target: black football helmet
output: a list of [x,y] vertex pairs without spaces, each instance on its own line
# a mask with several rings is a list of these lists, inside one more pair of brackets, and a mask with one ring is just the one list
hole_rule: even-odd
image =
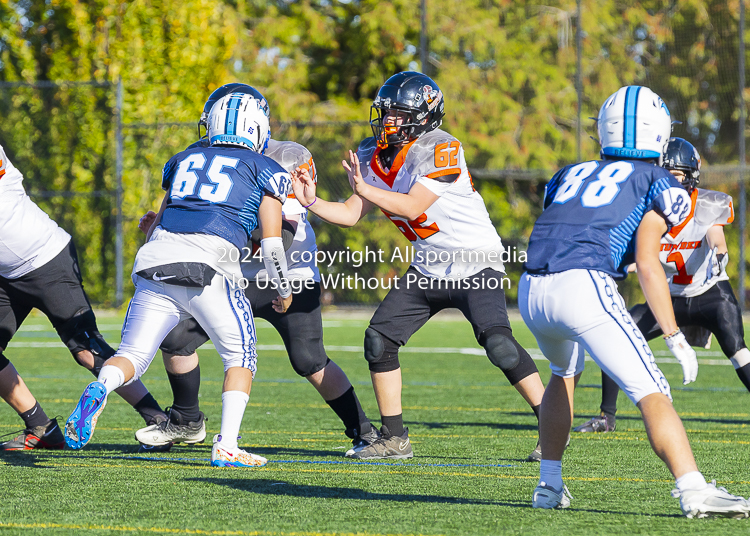
[[[225,96],[232,93],[243,93],[251,95],[261,102],[261,106],[270,120],[270,111],[266,98],[257,90],[249,85],[241,83],[230,83],[222,86],[213,91],[204,105],[198,124],[198,128],[199,140],[207,135],[208,126],[207,121],[209,113],[214,104],[220,99]],[[206,134],[201,133],[201,127],[205,128]]]
[[670,138],[668,142],[662,166],[669,170],[679,170],[685,172],[685,177],[681,183],[689,193],[698,186],[700,174],[701,159],[697,149],[689,142],[681,138]]
[[[370,124],[375,138],[379,147],[384,148],[390,145],[398,145],[420,137],[422,135],[439,127],[444,116],[444,102],[443,95],[437,84],[431,78],[421,73],[409,71],[394,75],[388,79],[380,89],[371,107],[370,116]],[[384,117],[388,110],[394,110],[406,113],[407,117],[402,125],[391,127],[384,126]]]

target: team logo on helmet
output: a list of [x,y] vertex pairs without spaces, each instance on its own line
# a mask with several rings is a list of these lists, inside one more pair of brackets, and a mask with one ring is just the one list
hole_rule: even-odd
[[442,99],[442,93],[440,90],[436,89],[429,85],[423,86],[421,95],[424,100],[428,105],[428,110],[431,111],[439,104]]

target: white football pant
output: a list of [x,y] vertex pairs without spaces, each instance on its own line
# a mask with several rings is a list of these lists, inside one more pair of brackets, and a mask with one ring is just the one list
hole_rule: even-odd
[[631,317],[613,279],[605,272],[581,269],[546,275],[522,274],[518,294],[519,308],[524,321],[536,338],[540,349],[548,360],[553,374],[565,378],[573,377],[584,370],[584,349],[588,352],[599,367],[611,377],[635,404],[648,395],[661,392],[671,398],[669,384],[656,364],[647,342]]
[[256,335],[251,308],[243,290],[238,287],[233,289],[221,274],[216,274],[210,285],[204,288],[190,288],[149,280],[135,275],[136,290],[127,311],[122,333],[122,341],[115,355],[128,359],[135,368],[135,381],[145,373],[164,338],[182,320],[193,317],[207,333],[222,358],[225,371],[231,367],[242,367],[251,370],[254,376],[256,369]]

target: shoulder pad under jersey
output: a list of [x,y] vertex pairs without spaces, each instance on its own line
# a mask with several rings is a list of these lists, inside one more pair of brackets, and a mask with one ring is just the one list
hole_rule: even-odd
[[436,129],[425,134],[416,140],[409,150],[404,164],[412,175],[427,176],[433,176],[437,174],[460,174],[461,171],[458,156],[461,143],[454,137],[441,129]]
[[374,137],[370,137],[363,140],[359,145],[357,152],[360,161],[367,160],[369,161],[377,148],[377,144]]
[[269,139],[268,146],[264,155],[274,160],[289,173],[297,168],[307,165],[313,180],[317,181],[316,171],[311,153],[307,148],[300,144],[292,141],[281,141]]
[[360,170],[363,177],[367,175],[367,169],[372,159],[374,153],[377,148],[377,144],[374,137],[370,137],[363,140],[360,144],[357,150],[357,155],[360,162]]
[[723,225],[731,223],[734,218],[732,197],[726,193],[710,190],[698,189],[694,217],[697,223],[701,225]]
[[4,174],[5,175],[8,162],[7,156],[5,154],[4,149],[1,145],[0,147],[0,176],[1,178]]
[[209,138],[201,138],[201,139],[195,142],[188,146],[185,150],[187,150],[195,148],[205,148],[210,147],[210,143],[208,139]]

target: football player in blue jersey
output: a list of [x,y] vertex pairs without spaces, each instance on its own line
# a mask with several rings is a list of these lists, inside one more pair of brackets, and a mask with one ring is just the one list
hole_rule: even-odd
[[[267,320],[281,335],[291,364],[297,374],[305,378],[318,392],[343,423],[347,435],[355,448],[374,442],[379,435],[362,408],[354,388],[343,370],[327,356],[323,343],[323,328],[321,312],[319,272],[313,261],[299,262],[306,254],[313,258],[317,249],[314,232],[307,218],[307,211],[291,194],[283,204],[282,237],[294,293],[294,301],[288,313],[279,314],[271,307],[276,292],[266,284],[266,276],[261,263],[243,253],[243,274],[249,281],[244,293],[251,304],[255,317]],[[173,443],[194,443],[202,441],[206,436],[204,416],[199,407],[200,368],[196,350],[210,338],[192,318],[183,321],[165,338],[160,347],[174,397],[168,420],[142,428],[136,432],[136,437],[147,450],[168,450]],[[265,154],[290,171],[302,166],[315,176],[315,165],[308,149],[294,142],[270,139]],[[201,134],[214,103],[229,93],[247,93],[265,103],[263,95],[250,85],[231,82],[216,89],[206,101],[199,123],[199,140],[190,147],[209,146],[209,140]],[[150,211],[141,220],[138,227],[147,235],[157,215]],[[256,230],[248,246],[254,251],[257,246]]]
[[[662,237],[660,259],[667,275],[676,321],[685,330],[686,336],[693,346],[710,346],[710,334],[715,334],[720,347],[734,367],[737,375],[746,388],[750,391],[750,353],[745,342],[741,310],[727,276],[728,253],[723,227],[734,220],[732,197],[725,193],[699,188],[701,160],[695,146],[681,138],[673,138],[669,141],[663,165],[684,185],[692,200],[690,215],[685,222]],[[616,414],[619,386],[602,371],[602,393],[601,414],[573,429],[578,432],[611,432],[616,428]],[[635,306],[629,311],[639,329],[649,341],[663,333],[646,303]]]
[[688,517],[724,516],[748,517],[750,502],[706,481],[695,462],[684,427],[671,403],[670,386],[659,369],[645,339],[628,312],[614,281],[626,277],[628,265],[635,259],[639,282],[668,346],[682,366],[685,385],[697,379],[697,357],[676,324],[665,273],[659,259],[661,236],[687,219],[690,212],[690,198],[680,183],[660,165],[671,131],[671,117],[662,99],[646,87],[630,86],[619,89],[602,106],[597,120],[602,159],[566,166],[554,175],[547,187],[543,213],[536,222],[530,238],[527,263],[519,285],[519,310],[550,364],[552,375],[543,397],[540,420],[541,462],[539,483],[532,495],[533,508],[568,508],[571,497],[562,479],[562,456],[572,421],[575,378],[583,371],[585,350],[640,409],[651,445],[676,479],[675,497],[680,497],[681,511]]
[[211,465],[218,466],[256,467],[264,465],[267,460],[238,448],[237,439],[256,367],[256,337],[251,308],[240,283],[242,276],[238,257],[228,254],[245,246],[253,230],[259,225],[262,231],[261,249],[268,274],[279,295],[273,303],[276,312],[285,313],[292,301],[281,234],[282,206],[290,186],[289,174],[275,161],[262,155],[270,132],[266,103],[246,94],[228,94],[214,104],[208,117],[210,147],[193,147],[172,157],[164,167],[162,185],[166,192],[154,229],[136,257],[132,275],[136,289],[126,314],[121,344],[115,356],[106,362],[96,382],[89,384],[66,424],[66,443],[75,450],[88,444],[110,391],[144,375],[164,337],[185,318],[195,318],[215,344],[224,364],[221,433],[214,438]]

